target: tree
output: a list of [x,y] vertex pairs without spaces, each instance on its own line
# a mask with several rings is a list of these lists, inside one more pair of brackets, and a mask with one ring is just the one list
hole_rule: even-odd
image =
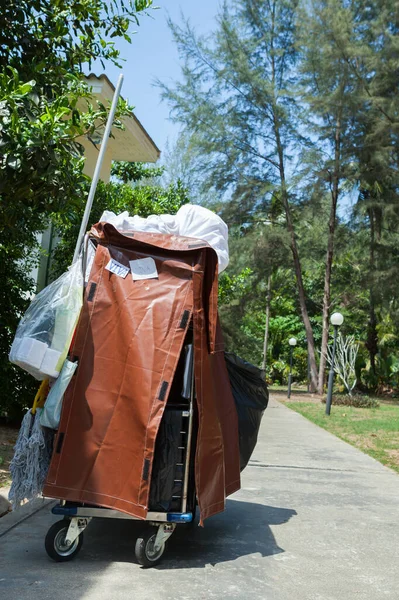
[[182,27],[170,23],[175,41],[184,60],[183,81],[169,87],[160,83],[164,97],[171,105],[173,118],[183,124],[187,135],[191,136],[191,146],[196,148],[197,169],[202,170],[205,187],[229,197],[229,209],[239,221],[255,222],[260,214],[267,215],[273,197],[277,193],[285,214],[298,291],[300,308],[308,342],[313,388],[317,385],[317,373],[312,326],[309,318],[295,228],[293,209],[296,199],[291,187],[288,174],[295,169],[290,154],[298,134],[294,126],[296,107],[291,93],[297,55],[295,44],[296,32],[297,2],[285,0],[242,0],[234,3],[231,11],[225,4],[218,19],[218,29],[208,40],[198,37],[187,21]]
[[383,297],[391,303],[397,294],[390,292],[380,293],[389,290],[389,282],[394,274],[392,269],[397,261],[395,255],[395,229],[397,230],[399,212],[397,135],[399,131],[399,105],[396,91],[399,84],[397,64],[397,51],[399,28],[397,12],[397,3],[391,1],[385,2],[375,1],[366,12],[366,7],[357,4],[360,22],[367,23],[367,28],[359,28],[358,42],[355,47],[341,49],[343,56],[358,80],[363,93],[364,109],[357,117],[357,142],[355,147],[356,173],[359,189],[357,216],[363,214],[363,223],[369,231],[369,254],[367,267],[369,295],[369,312],[368,333],[366,345],[369,353],[372,373],[377,376],[376,362],[378,351],[378,319],[384,318],[379,309],[384,304]]
[[342,55],[336,38],[347,45],[353,36],[352,24],[354,17],[350,9],[340,0],[313,0],[310,6],[306,5],[304,18],[300,20],[303,26],[300,37],[300,45],[302,49],[300,65],[301,77],[301,84],[306,105],[306,125],[316,140],[308,144],[313,150],[307,153],[313,163],[312,175],[317,181],[318,193],[324,193],[324,189],[328,190],[331,198],[327,238],[322,315],[322,335],[318,383],[318,393],[323,394],[329,329],[329,318],[331,303],[331,278],[334,255],[334,244],[338,203],[341,191],[340,185],[345,175],[345,170],[352,153],[352,143],[351,128],[353,116],[359,107],[357,96],[357,82]]
[[[230,228],[229,236],[230,264],[226,272],[220,277],[221,293],[219,298],[221,319],[227,348],[239,354],[247,360],[252,360],[255,364],[262,365],[262,351],[265,335],[265,306],[268,293],[267,282],[270,276],[272,283],[270,297],[270,321],[281,312],[275,299],[280,297],[282,286],[287,284],[287,278],[290,282],[289,291],[293,295],[295,287],[289,252],[289,239],[284,226],[273,226],[270,222],[243,227],[238,225]],[[272,359],[273,343],[273,335],[268,346],[268,362]],[[226,278],[228,284],[232,281],[234,285],[229,284],[229,289],[233,288],[234,294],[225,294]],[[293,301],[290,305],[296,314],[298,308]],[[300,319],[295,315],[295,324],[300,323]],[[242,275],[247,273],[243,280]]]
[[353,143],[352,148],[353,169],[350,179],[358,188],[358,200],[354,220],[359,223],[359,217],[369,234],[368,246],[369,252],[364,267],[367,274],[365,284],[369,290],[368,334],[366,344],[369,354],[372,373],[376,376],[376,360],[378,352],[378,324],[383,296],[391,303],[396,294],[384,292],[389,290],[396,261],[392,253],[397,245],[394,232],[398,222],[398,167],[397,138],[399,130],[399,105],[397,91],[399,82],[397,54],[399,27],[397,4],[394,0],[377,0],[367,3],[361,0],[352,0],[347,11],[352,29],[352,36],[346,36],[341,32],[337,32],[333,44],[357,84],[358,109],[352,116]]
[[[141,163],[113,163],[112,174],[120,179],[106,184],[99,182],[89,219],[89,223],[97,223],[105,209],[118,214],[126,210],[132,215],[138,214],[142,217],[147,217],[152,214],[175,214],[181,206],[189,201],[186,188],[178,181],[165,187],[158,183],[148,183],[148,177],[152,181],[162,176],[163,172],[162,168],[146,166]],[[60,240],[53,253],[52,277],[62,274],[71,263],[85,205],[86,193],[72,214],[56,213],[51,217]]]
[[[0,379],[2,390],[2,409],[10,415],[15,397],[29,403],[36,382],[8,363],[8,353],[16,327],[34,289],[34,283],[28,274],[38,257],[37,233],[47,228],[50,213],[72,214],[86,190],[87,179],[83,174],[82,149],[77,142],[78,137],[91,132],[104,121],[106,107],[91,105],[89,88],[85,85],[82,69],[96,59],[119,63],[119,52],[115,46],[115,40],[121,37],[129,41],[129,27],[138,23],[138,15],[151,6],[153,0],[88,0],[82,3],[65,0],[12,0],[1,4],[0,13],[2,28],[0,36],[0,273],[1,280]],[[119,115],[131,113],[127,103],[120,103]],[[79,99],[86,101],[87,110],[80,112],[76,106]]]
[[266,302],[265,317],[265,328],[263,350],[262,367],[261,367],[263,371],[265,371],[267,362],[267,356],[269,337],[270,314],[271,294],[272,277],[270,273],[267,280]]

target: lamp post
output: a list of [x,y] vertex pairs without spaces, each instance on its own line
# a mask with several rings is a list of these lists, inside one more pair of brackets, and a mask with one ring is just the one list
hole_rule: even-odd
[[334,328],[334,335],[332,355],[331,363],[328,382],[328,389],[326,403],[326,414],[330,416],[331,409],[333,388],[334,374],[334,367],[336,347],[338,328],[343,324],[344,318],[341,313],[336,312],[331,315],[330,321]]
[[292,337],[293,338],[290,338],[288,342],[290,346],[290,366],[288,382],[288,389],[287,398],[289,399],[291,395],[292,374],[293,351],[293,350],[295,346],[296,346],[297,342],[296,338]]

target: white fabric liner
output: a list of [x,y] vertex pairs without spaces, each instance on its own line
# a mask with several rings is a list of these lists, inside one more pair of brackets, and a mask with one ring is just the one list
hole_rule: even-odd
[[175,215],[152,215],[146,218],[136,215],[132,217],[126,211],[118,215],[110,211],[104,211],[99,221],[112,224],[120,233],[135,231],[172,234],[189,237],[206,241],[218,254],[219,274],[227,268],[229,261],[228,238],[228,228],[225,222],[217,215],[211,211],[199,205],[184,204]]

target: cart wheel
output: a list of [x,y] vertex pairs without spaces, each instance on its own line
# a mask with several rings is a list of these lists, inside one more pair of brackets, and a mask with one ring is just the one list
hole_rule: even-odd
[[45,548],[48,556],[57,562],[65,562],[73,559],[81,549],[83,542],[83,532],[78,536],[72,544],[66,544],[65,539],[69,526],[69,520],[64,519],[53,524],[48,531],[45,540]]
[[163,544],[159,550],[155,550],[154,545],[157,534],[157,528],[151,527],[144,532],[141,536],[137,538],[135,549],[136,560],[144,567],[149,568],[154,566],[159,563],[165,550],[165,544]]

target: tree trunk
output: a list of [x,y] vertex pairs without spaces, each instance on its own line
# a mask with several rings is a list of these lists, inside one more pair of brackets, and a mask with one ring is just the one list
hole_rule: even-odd
[[[290,236],[290,246],[293,258],[295,274],[297,283],[300,307],[302,318],[306,333],[310,370],[310,391],[315,392],[317,388],[317,369],[313,331],[310,321],[307,309],[305,292],[303,282],[302,272],[297,244],[295,235],[286,183],[283,146],[281,141],[279,117],[276,96],[274,96],[273,103],[273,120],[280,179],[281,189],[281,196],[286,218],[287,229]],[[272,50],[271,54],[272,80],[272,85],[275,86],[275,56],[273,50],[273,40],[271,44]],[[274,26],[274,12],[273,14],[273,28]]]
[[372,207],[368,211],[370,226],[370,270],[371,274],[370,281],[369,304],[369,318],[367,336],[366,347],[369,353],[371,368],[373,375],[376,375],[376,356],[378,352],[378,344],[377,321],[375,310],[374,274],[375,272],[375,232],[374,213]]
[[324,382],[326,366],[326,357],[329,333],[329,317],[331,294],[331,278],[334,250],[334,242],[337,206],[339,193],[340,165],[341,124],[341,110],[340,110],[336,121],[334,145],[334,169],[332,177],[331,203],[329,222],[325,275],[323,299],[322,326],[322,338],[319,368],[318,387],[318,393],[323,395],[324,389]]
[[366,346],[369,353],[371,369],[374,376],[376,375],[376,357],[378,353],[378,344],[377,321],[374,303],[374,296],[372,288],[370,291],[369,318]]
[[265,310],[266,318],[263,351],[262,370],[265,371],[266,367],[267,359],[268,341],[269,329],[270,311],[271,289],[271,273],[268,277],[267,287],[266,302],[266,312]]
[[290,235],[290,246],[292,253],[297,284],[301,314],[305,329],[307,341],[310,367],[310,391],[315,392],[317,388],[317,367],[315,353],[315,346],[313,332],[306,305],[306,299],[303,282],[302,272],[299,255],[292,219],[286,186],[284,169],[282,167],[281,171],[282,197],[286,218],[287,228]]
[[287,200],[286,205],[287,205],[286,210],[287,226],[291,236],[291,244],[290,244],[293,257],[300,304],[301,314],[305,329],[307,341],[310,369],[310,391],[315,392],[317,388],[317,367],[315,353],[315,346],[313,332],[306,306],[306,300],[303,282],[302,272],[300,262],[295,236],[291,219],[290,209]]

